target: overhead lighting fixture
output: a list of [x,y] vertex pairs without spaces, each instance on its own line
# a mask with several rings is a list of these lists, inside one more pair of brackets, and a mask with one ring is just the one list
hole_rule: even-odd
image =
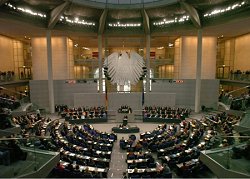
[[163,45],[162,47],[157,47],[158,50],[164,49]]
[[33,10],[25,8],[19,7],[17,7],[13,5],[10,3],[5,3],[5,5],[12,9],[16,11],[20,11],[27,14],[40,17],[42,18],[46,18],[46,14],[40,13],[41,12],[36,12]]
[[76,47],[78,47],[78,44],[73,45]]
[[79,18],[77,17],[76,16],[74,21],[77,22],[79,21]]
[[175,45],[173,43],[169,43],[168,46],[169,47],[173,47]]
[[90,48],[84,47],[81,48],[85,50],[90,50]]
[[247,3],[244,1],[240,2],[239,2],[228,6],[220,9],[217,8],[209,12],[204,14],[203,16],[205,17],[209,17],[225,13],[226,12],[234,10],[239,8],[245,5]]
[[190,19],[188,15],[185,15],[180,17],[176,17],[173,19],[169,19],[168,21],[165,17],[163,20],[159,21],[153,22],[153,25],[158,26],[166,25],[171,24],[178,23],[182,23],[189,20]]
[[88,22],[83,19],[79,19],[79,17],[74,17],[76,18],[72,19],[66,16],[61,16],[59,20],[59,21],[72,24],[86,25],[91,26],[95,26],[95,23],[93,22]]
[[108,25],[111,27],[126,27],[124,28],[129,27],[140,27],[141,25],[141,23],[120,23],[119,21],[115,23],[109,23]]
[[225,36],[223,35],[219,36],[218,35],[218,39],[223,38]]

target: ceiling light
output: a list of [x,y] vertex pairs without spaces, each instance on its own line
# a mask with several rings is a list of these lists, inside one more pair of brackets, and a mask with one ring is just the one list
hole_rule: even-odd
[[66,22],[72,24],[87,25],[91,26],[95,26],[95,23],[93,22],[88,22],[83,19],[79,19],[79,17],[75,17],[74,19],[70,19],[69,17],[65,16],[61,16],[59,20],[62,22]]
[[218,8],[204,14],[203,16],[205,17],[209,17],[224,13],[230,11],[237,9],[241,7],[245,4],[245,1],[240,2],[242,3],[236,3],[228,6],[221,9],[218,9]]
[[158,50],[164,49],[163,45],[162,47],[157,47]]
[[5,3],[5,5],[12,9],[17,10],[15,11],[20,11],[27,14],[35,16],[38,16],[42,18],[46,18],[46,14],[40,13],[41,12],[36,12],[30,9],[20,7],[16,7],[10,3]]
[[115,23],[109,23],[108,26],[113,27],[126,27],[124,28],[129,27],[140,27],[141,25],[141,23],[120,23],[119,21]]
[[85,47],[81,47],[85,50],[90,50],[90,48]]
[[169,47],[173,47],[173,43],[169,43],[168,45]]
[[41,12],[36,12],[30,9],[20,7],[16,7],[10,3],[5,3],[5,5],[12,9],[26,13],[30,15],[37,16],[44,18],[46,18],[46,14],[40,13]]
[[182,23],[189,20],[189,16],[185,15],[180,17],[176,17],[173,19],[169,19],[168,21],[165,17],[163,20],[155,22],[153,22],[153,25],[159,26],[160,25],[167,25],[168,24],[179,23],[177,22]]

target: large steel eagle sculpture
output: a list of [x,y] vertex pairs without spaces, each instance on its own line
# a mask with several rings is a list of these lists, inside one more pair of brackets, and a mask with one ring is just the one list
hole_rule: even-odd
[[111,83],[113,84],[117,83],[119,85],[125,85],[125,82],[129,82],[132,84],[136,84],[140,79],[140,78],[143,74],[143,68],[145,65],[144,61],[142,56],[141,56],[137,53],[133,51],[129,52],[123,51],[120,52],[115,52],[110,55],[106,58],[104,62],[104,66],[108,68],[108,74],[111,78]]

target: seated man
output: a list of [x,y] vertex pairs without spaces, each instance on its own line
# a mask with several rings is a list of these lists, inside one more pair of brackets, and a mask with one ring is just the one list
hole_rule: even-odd
[[120,148],[124,149],[124,147],[125,149],[127,144],[124,138],[123,136],[119,143],[120,144]]

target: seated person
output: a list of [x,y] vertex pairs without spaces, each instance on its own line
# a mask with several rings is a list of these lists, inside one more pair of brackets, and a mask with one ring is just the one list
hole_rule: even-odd
[[61,171],[65,170],[64,169],[64,166],[59,162],[58,161],[56,168],[57,169]]
[[162,173],[163,177],[165,177],[170,176],[168,175],[172,172],[171,171],[168,165],[165,163],[164,165],[163,163],[163,168]]
[[184,162],[180,169],[181,169],[182,173],[183,172],[189,169],[189,166],[186,165],[186,162]]

